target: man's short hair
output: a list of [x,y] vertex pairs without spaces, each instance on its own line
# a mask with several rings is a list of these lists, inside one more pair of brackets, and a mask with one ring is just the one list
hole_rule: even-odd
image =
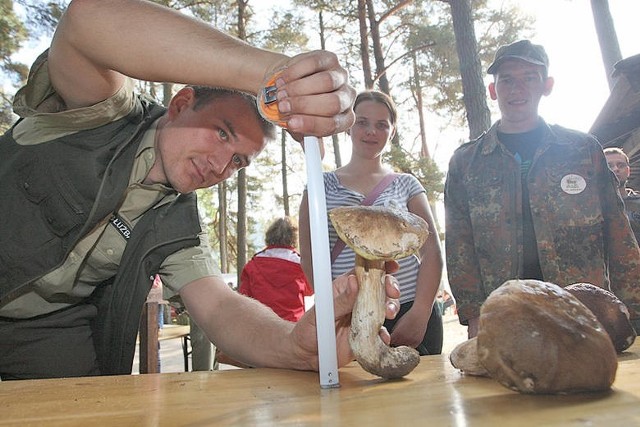
[[271,140],[276,140],[276,128],[274,124],[263,118],[259,111],[257,106],[256,97],[248,93],[232,89],[218,87],[214,87],[194,85],[190,85],[194,90],[196,100],[194,106],[194,111],[215,101],[226,98],[233,97],[238,97],[249,107],[258,121],[262,131],[267,138]]
[[629,159],[625,152],[620,148],[616,147],[608,147],[603,150],[603,151],[606,157],[607,154],[617,154],[622,155],[625,159],[627,166],[629,166]]

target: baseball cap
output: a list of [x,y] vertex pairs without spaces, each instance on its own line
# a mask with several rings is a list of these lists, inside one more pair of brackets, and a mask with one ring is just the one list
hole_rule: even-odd
[[543,46],[539,45],[533,44],[528,40],[521,40],[507,45],[501,46],[497,51],[493,62],[487,70],[487,74],[495,74],[498,68],[505,60],[512,59],[519,59],[534,64],[543,66],[548,69],[549,63],[548,57]]

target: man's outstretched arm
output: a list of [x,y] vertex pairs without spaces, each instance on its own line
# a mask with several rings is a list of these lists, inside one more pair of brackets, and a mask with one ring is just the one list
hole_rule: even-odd
[[285,55],[251,46],[244,42],[221,32],[203,22],[171,9],[144,0],[72,0],[62,18],[53,39],[49,56],[49,73],[54,86],[69,108],[76,108],[95,104],[111,96],[123,85],[124,75],[143,80],[228,87],[256,94],[276,71],[281,71],[277,80],[279,109],[287,117],[290,131],[321,136],[345,130],[354,122],[351,107],[356,91],[349,85],[347,72],[340,65],[335,55],[325,51],[314,51],[290,58]]

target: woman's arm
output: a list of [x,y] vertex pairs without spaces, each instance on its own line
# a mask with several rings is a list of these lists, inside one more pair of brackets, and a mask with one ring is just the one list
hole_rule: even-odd
[[391,337],[391,345],[407,345],[415,348],[423,339],[436,295],[439,288],[443,269],[443,259],[439,236],[431,210],[425,193],[420,193],[410,199],[408,203],[409,211],[421,217],[428,223],[430,234],[420,250],[421,261],[417,277],[415,299],[410,310],[396,322]]

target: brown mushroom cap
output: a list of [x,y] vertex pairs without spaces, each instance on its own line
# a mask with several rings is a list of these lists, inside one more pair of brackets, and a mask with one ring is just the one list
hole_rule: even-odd
[[425,220],[418,216],[405,211],[375,206],[350,206],[335,208],[329,211],[329,216],[339,237],[359,255],[365,259],[374,260],[386,260],[403,258],[419,250],[426,240],[429,234],[429,227]]
[[609,389],[614,380],[617,367],[617,356],[609,336],[591,311],[569,292],[554,284],[532,280],[510,280],[491,293],[481,308],[477,347],[480,362],[494,379],[506,386],[524,393],[568,393]]
[[629,312],[625,304],[619,299],[612,292],[589,283],[576,283],[563,288],[571,293],[593,312],[596,317],[604,327],[611,339],[617,352],[622,352],[631,346],[635,340],[636,336],[636,331],[634,330],[629,318]]

